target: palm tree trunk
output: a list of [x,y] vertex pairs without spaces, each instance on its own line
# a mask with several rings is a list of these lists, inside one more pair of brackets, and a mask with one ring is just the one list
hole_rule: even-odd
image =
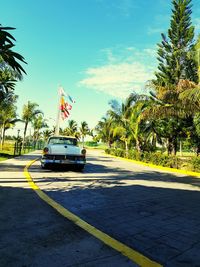
[[157,138],[156,134],[154,132],[152,139],[152,145],[153,149],[156,148]]
[[2,141],[2,136],[3,126],[1,126],[0,131],[0,144]]
[[174,137],[173,142],[173,155],[176,156],[178,144],[177,143],[177,139],[178,138]]
[[1,135],[1,142],[0,147],[2,151],[3,148],[4,139],[5,129],[5,123],[2,124]]
[[136,140],[136,149],[139,154],[141,152],[140,143],[137,137]]
[[125,157],[128,158],[128,143],[126,139],[125,142]]
[[196,153],[197,157],[200,155],[200,142],[199,144],[198,142],[197,147]]
[[173,150],[173,143],[172,145],[173,140],[170,136],[167,140],[167,147],[168,155],[171,155]]
[[82,147],[84,147],[84,136],[82,136]]
[[6,127],[5,126],[3,130],[2,143],[2,148],[4,146],[5,138]]
[[109,139],[108,144],[109,149],[111,149],[112,143]]
[[25,139],[28,125],[28,121],[26,121],[25,123],[24,132],[23,141],[22,150],[24,147]]

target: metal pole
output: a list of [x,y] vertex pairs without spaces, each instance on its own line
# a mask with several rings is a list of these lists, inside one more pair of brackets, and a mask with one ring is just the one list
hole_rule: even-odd
[[60,87],[58,91],[59,95],[58,108],[57,115],[56,124],[55,131],[54,135],[59,135],[60,121],[60,117],[61,113],[60,106],[61,98]]

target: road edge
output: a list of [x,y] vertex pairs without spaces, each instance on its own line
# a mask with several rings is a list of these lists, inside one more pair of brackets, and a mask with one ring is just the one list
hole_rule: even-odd
[[200,178],[200,173],[191,171],[183,170],[174,168],[166,167],[149,163],[144,162],[131,159],[120,157],[114,155],[108,154],[104,152],[108,157],[112,157],[118,159],[130,162],[141,165],[149,167],[159,169],[157,170],[162,170],[166,171],[173,172],[181,174],[184,174],[188,176],[192,176],[195,177]]

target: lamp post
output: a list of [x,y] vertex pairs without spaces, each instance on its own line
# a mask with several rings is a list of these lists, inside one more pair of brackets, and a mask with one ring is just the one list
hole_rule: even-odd
[[20,129],[19,130],[18,128],[17,133],[18,131],[17,140],[19,140]]

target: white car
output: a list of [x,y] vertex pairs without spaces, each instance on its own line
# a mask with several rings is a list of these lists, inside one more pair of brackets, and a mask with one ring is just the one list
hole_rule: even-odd
[[75,137],[65,136],[54,136],[49,138],[47,145],[43,150],[43,154],[41,160],[41,167],[45,169],[46,168],[53,166],[66,165],[76,166],[76,170],[82,171],[86,163],[86,150],[83,148],[78,147],[78,143],[76,138]]

